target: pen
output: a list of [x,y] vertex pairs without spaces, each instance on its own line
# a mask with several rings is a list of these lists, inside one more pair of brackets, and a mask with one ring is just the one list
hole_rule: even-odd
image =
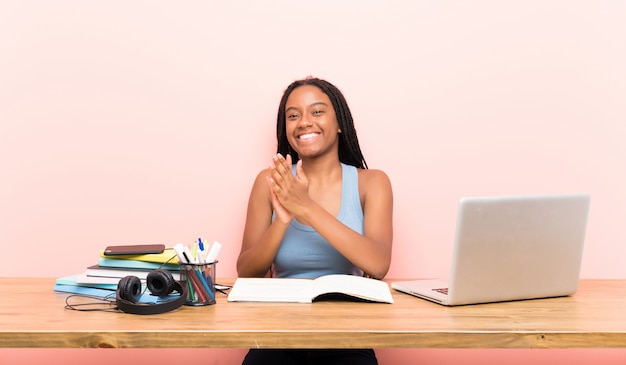
[[197,295],[193,286],[190,279],[188,281],[187,279],[187,284],[189,296],[188,300],[193,303],[194,302],[196,301],[196,295]]
[[209,269],[207,269],[206,280],[209,287],[209,295],[210,295],[212,300],[215,300],[214,293],[214,291],[215,287],[213,282],[209,273],[210,272]]
[[220,251],[222,246],[218,241],[214,241],[214,242],[209,251],[206,258],[205,262],[207,263],[211,263],[215,262]]
[[201,264],[203,264],[207,261],[205,261],[207,252],[207,250],[201,238],[198,238],[198,242],[199,252],[198,256],[200,265]]
[[198,245],[200,250],[203,251],[204,251],[205,247],[204,249],[204,245],[200,236],[198,239]]
[[179,262],[179,264],[186,264],[191,262],[187,260],[184,250],[184,246],[180,243],[179,243],[174,246],[174,249],[178,258]]
[[198,245],[195,241],[191,248],[191,256],[196,264],[197,262],[198,264]]
[[189,280],[193,286],[197,294],[201,301],[206,301],[208,296],[208,293],[206,293],[206,290],[203,290],[202,283],[198,284],[199,280],[195,271],[190,266],[186,265],[185,268]]
[[[198,268],[197,275],[200,279],[203,285],[206,290],[209,297],[213,300],[215,299],[214,296],[213,291],[209,286],[209,285],[205,279],[204,276]],[[210,282],[210,278],[208,278],[209,280]]]
[[204,278],[201,273],[200,273],[195,270],[188,267],[187,271],[189,276],[192,276],[192,281],[196,286],[198,291],[199,291],[198,295],[200,296],[201,300],[205,302],[209,300],[208,298],[214,299],[214,297],[210,291],[211,290],[207,290],[207,284]]
[[199,263],[194,259],[188,247],[184,246],[182,251],[184,256],[189,264],[195,264]]

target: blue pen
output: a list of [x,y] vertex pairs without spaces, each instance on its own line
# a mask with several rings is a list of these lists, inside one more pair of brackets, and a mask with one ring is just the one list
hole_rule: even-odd
[[209,287],[209,294],[214,301],[215,299],[215,298],[213,294],[215,289],[214,284],[211,278],[210,274],[207,274],[206,279],[206,281]]
[[201,251],[204,251],[204,245],[201,239],[202,238],[198,238],[198,242],[199,248]]
[[[210,287],[209,286],[201,271],[198,268],[196,273],[205,289],[207,290],[207,294],[208,294],[211,300],[215,300],[215,299],[212,288]],[[209,281],[211,281],[210,279],[209,277]]]
[[198,247],[199,251],[198,258],[198,263],[203,264],[205,261],[205,248],[201,238],[199,236],[198,241]]

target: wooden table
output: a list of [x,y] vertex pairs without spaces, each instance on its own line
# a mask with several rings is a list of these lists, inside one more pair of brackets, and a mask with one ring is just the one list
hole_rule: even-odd
[[[105,312],[78,312],[64,309],[66,294],[53,292],[54,278],[0,278],[2,298],[0,302],[0,348],[250,348],[357,348],[361,347],[468,348],[626,348],[626,280],[582,280],[577,293],[570,297],[453,307],[445,307],[391,290],[396,304],[381,304],[346,302],[320,302],[312,304],[277,303],[230,303],[219,292],[216,305],[204,307],[184,307],[169,313],[146,316]],[[217,280],[222,284],[233,280]]]

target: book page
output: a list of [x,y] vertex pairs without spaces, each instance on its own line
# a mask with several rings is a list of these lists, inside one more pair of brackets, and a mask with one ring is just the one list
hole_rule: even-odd
[[310,303],[312,300],[311,288],[312,280],[308,279],[296,279],[284,278],[280,279],[272,278],[238,278],[232,288],[228,296],[228,301],[249,301],[272,302],[291,302]]
[[313,280],[312,296],[315,297],[322,294],[336,292],[351,295],[360,298],[380,302],[393,303],[393,301],[389,287],[387,283],[383,281],[352,275],[331,275],[323,276]]

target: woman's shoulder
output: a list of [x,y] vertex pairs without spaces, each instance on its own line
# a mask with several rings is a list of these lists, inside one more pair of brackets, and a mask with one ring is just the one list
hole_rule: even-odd
[[270,174],[271,170],[270,168],[266,168],[261,170],[257,173],[255,180],[264,180]]
[[358,168],[357,170],[359,179],[359,185],[366,188],[373,187],[389,186],[390,188],[391,183],[389,177],[384,171],[376,169],[362,169]]
[[384,171],[376,169],[365,169],[357,168],[359,179],[370,180],[389,180],[388,176]]
[[266,169],[260,170],[257,174],[254,180],[253,188],[253,192],[256,191],[262,191],[260,192],[266,191],[267,182],[266,182],[268,177],[270,176],[270,170],[271,169],[267,168]]
[[392,201],[393,197],[392,189],[390,179],[384,171],[375,169],[357,169],[359,179],[358,183],[360,200],[362,205],[365,206],[366,201],[373,199],[376,201]]

